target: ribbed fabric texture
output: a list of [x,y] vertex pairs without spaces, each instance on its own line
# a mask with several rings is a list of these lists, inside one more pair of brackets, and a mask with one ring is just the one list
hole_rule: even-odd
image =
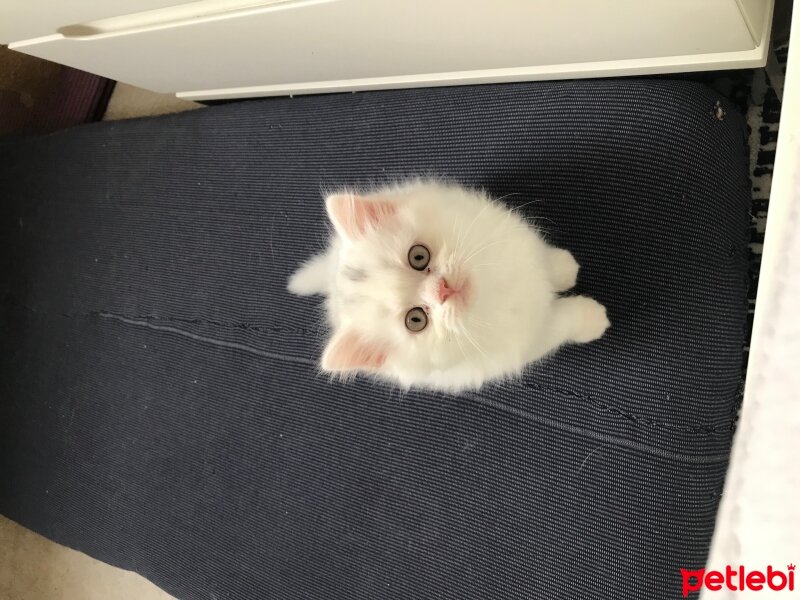
[[[697,568],[704,562],[723,485],[738,400],[745,314],[749,193],[743,119],[708,88],[682,81],[616,80],[428,89],[262,100],[153,119],[90,125],[50,136],[0,142],[0,292],[0,512],[45,536],[118,566],[135,570],[181,599],[391,599],[674,598],[680,595],[680,567]],[[323,243],[327,230],[320,190],[340,185],[379,183],[411,175],[437,175],[484,188],[537,218],[553,243],[571,250],[582,266],[578,289],[607,305],[613,326],[599,343],[566,348],[519,380],[459,396],[400,391],[362,379],[346,384],[330,382],[314,368],[322,341],[320,300],[294,298],[284,290],[288,274]],[[729,110],[720,120],[716,102]]]

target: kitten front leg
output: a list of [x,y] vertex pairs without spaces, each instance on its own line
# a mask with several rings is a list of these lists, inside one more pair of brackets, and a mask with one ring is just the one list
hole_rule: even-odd
[[315,256],[310,259],[294,272],[289,279],[287,287],[291,293],[302,296],[308,296],[318,294],[325,295],[329,293],[329,289],[330,281],[332,276],[331,272],[333,259],[331,252]]
[[606,330],[610,326],[605,307],[593,299],[583,296],[573,296],[555,300],[546,335],[549,343],[549,350],[553,350],[562,344],[570,342],[585,343],[593,341],[601,337]]
[[557,248],[549,248],[547,259],[551,275],[551,280],[556,291],[565,291],[570,289],[575,286],[579,269],[579,265],[569,251]]

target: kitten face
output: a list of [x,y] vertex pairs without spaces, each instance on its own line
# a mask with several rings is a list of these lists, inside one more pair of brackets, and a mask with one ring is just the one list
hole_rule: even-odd
[[348,238],[341,249],[341,267],[337,279],[342,320],[371,341],[386,348],[393,357],[416,363],[430,363],[436,367],[446,366],[454,348],[469,334],[472,314],[471,274],[463,259],[468,255],[457,251],[457,241],[446,234],[448,225],[437,211],[418,207],[398,206],[395,212],[370,231]]
[[[418,184],[383,191],[370,196],[336,195],[327,198],[327,210],[339,236],[337,269],[328,304],[335,330],[322,359],[323,369],[331,371],[362,370],[384,372],[408,384],[449,377],[448,372],[457,369],[464,378],[473,370],[482,380],[488,372],[502,371],[510,362],[525,364],[525,340],[536,321],[533,307],[538,302],[546,302],[552,292],[534,266],[540,241],[524,220],[479,193],[436,184]],[[538,287],[531,284],[538,278],[543,280]]]

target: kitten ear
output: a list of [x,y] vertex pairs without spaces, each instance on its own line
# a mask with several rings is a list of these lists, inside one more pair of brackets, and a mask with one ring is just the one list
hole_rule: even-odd
[[329,218],[339,234],[348,239],[356,239],[362,236],[369,230],[378,228],[388,219],[395,214],[395,204],[390,201],[351,194],[342,193],[330,195],[326,199],[326,207]]
[[386,349],[378,344],[366,340],[356,332],[349,330],[336,333],[329,342],[322,356],[322,370],[330,372],[341,372],[359,370],[377,370],[383,365],[386,359]]

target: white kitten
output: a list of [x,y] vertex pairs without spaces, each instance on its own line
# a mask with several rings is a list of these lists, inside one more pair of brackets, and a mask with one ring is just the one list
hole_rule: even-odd
[[343,374],[368,372],[407,387],[416,386],[453,392],[480,387],[485,382],[520,374],[527,364],[545,356],[566,342],[589,342],[599,338],[609,325],[604,306],[584,296],[561,297],[557,294],[574,286],[579,266],[568,251],[548,246],[533,227],[514,212],[480,192],[440,183],[415,181],[361,195],[345,192],[328,195],[325,208],[335,230],[326,253],[312,258],[290,277],[288,289],[298,295],[324,294],[332,335],[320,361],[324,371]]

